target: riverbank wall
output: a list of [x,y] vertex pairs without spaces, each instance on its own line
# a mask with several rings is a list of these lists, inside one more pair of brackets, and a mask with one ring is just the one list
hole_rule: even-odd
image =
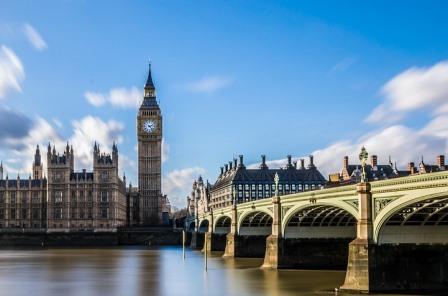
[[176,230],[169,228],[138,228],[134,229],[124,229],[113,232],[22,232],[18,231],[14,232],[0,232],[0,248],[23,247],[101,247],[127,245],[142,245],[151,246],[178,245],[182,245],[182,231]]

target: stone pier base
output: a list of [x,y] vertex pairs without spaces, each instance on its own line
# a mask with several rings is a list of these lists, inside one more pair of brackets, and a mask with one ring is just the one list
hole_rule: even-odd
[[207,232],[204,237],[204,245],[202,249],[202,251],[204,251],[205,245],[205,240],[207,243],[207,251],[225,251],[226,243],[226,234],[219,234]]
[[356,239],[349,244],[349,249],[348,262],[346,276],[343,286],[341,286],[341,290],[357,291],[364,292],[370,292],[370,268],[373,267],[373,260],[370,260],[369,256],[372,252],[372,244],[369,244],[367,240]]
[[270,235],[266,240],[266,249],[265,258],[262,268],[268,268],[279,269],[283,268],[296,269],[323,269],[346,270],[348,254],[348,246],[351,240],[346,238],[326,239],[285,238],[280,238]]
[[226,258],[230,258],[235,257],[235,251],[236,237],[238,236],[233,233],[228,233],[226,236],[226,240],[225,251],[223,257]]
[[355,240],[349,244],[349,255],[348,264],[345,282],[341,290],[360,292],[401,292],[431,294],[438,294],[448,292],[448,245],[440,244],[390,244],[378,245],[361,240]]
[[277,236],[273,235],[271,235],[266,238],[266,247],[265,256],[263,264],[260,268],[272,269],[276,269],[280,267],[281,265],[280,260],[281,262],[283,251],[283,240]]
[[190,248],[197,250],[201,250],[203,248],[204,242],[204,233],[194,232],[193,232],[191,236],[191,239]]

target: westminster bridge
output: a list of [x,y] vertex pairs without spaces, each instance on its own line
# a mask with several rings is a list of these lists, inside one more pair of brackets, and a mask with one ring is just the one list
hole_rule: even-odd
[[206,238],[208,251],[224,251],[224,257],[264,257],[262,268],[347,269],[345,282],[341,289],[360,291],[433,291],[448,290],[448,171],[433,173],[324,189],[274,197],[234,205],[200,215],[187,223],[192,233],[191,247],[202,250]]

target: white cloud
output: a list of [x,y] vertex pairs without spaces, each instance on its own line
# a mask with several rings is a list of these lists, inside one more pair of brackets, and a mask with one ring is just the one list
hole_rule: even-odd
[[448,61],[442,61],[430,67],[413,67],[399,74],[386,83],[382,90],[384,97],[384,102],[373,111],[366,120],[368,122],[379,122],[385,120],[389,122],[399,120],[409,112],[424,108],[432,108],[436,112],[441,112],[438,109],[442,103],[445,110],[447,109],[448,97]]
[[209,77],[204,77],[197,81],[187,84],[186,89],[189,91],[197,93],[212,93],[217,91],[231,84],[232,81],[229,78],[220,76],[207,76]]
[[8,91],[13,90],[21,92],[20,82],[24,79],[25,75],[24,68],[20,60],[17,56],[11,49],[7,47],[2,45],[0,48],[0,99],[5,97]]
[[104,105],[106,103],[106,99],[103,94],[87,91],[84,96],[89,103],[94,106],[97,107]]
[[[344,156],[349,156],[350,163],[355,164],[359,163],[358,157],[361,147],[365,146],[370,155],[378,155],[379,163],[387,165],[389,156],[391,156],[393,162],[397,162],[397,166],[402,169],[406,168],[408,162],[413,161],[417,162],[423,154],[428,156],[428,162],[435,162],[436,155],[446,153],[447,145],[446,140],[448,136],[448,117],[446,117],[430,123],[420,130],[412,129],[402,125],[396,125],[388,127],[384,129],[372,132],[364,136],[354,140],[338,141],[322,149],[317,150],[311,153],[314,157],[314,163],[325,177],[328,178],[328,174],[341,171]],[[266,162],[268,166],[273,168],[284,167],[286,164],[286,159],[279,159]],[[305,158],[308,163],[308,156],[303,157],[294,157],[294,159]],[[259,163],[250,165],[250,167],[258,167]]]
[[100,145],[101,150],[110,151],[112,145],[114,141],[118,144],[122,142],[123,138],[121,133],[125,126],[120,122],[114,120],[110,120],[106,122],[97,117],[87,116],[79,120],[72,121],[73,129],[73,134],[69,141],[73,146],[77,163],[81,165],[80,167],[91,167],[93,158],[92,151],[95,140],[99,146]]
[[27,23],[25,23],[23,29],[25,34],[28,40],[33,46],[36,49],[40,51],[47,49],[47,45],[43,38],[41,36],[34,27]]
[[185,207],[186,201],[186,197],[190,192],[193,181],[198,178],[198,176],[205,173],[204,169],[200,167],[193,167],[189,168],[174,170],[163,176],[162,181],[162,190],[164,194],[167,194],[172,204],[176,206],[181,208]]
[[92,105],[97,107],[102,106],[107,102],[113,106],[119,108],[138,108],[141,102],[143,96],[141,92],[137,87],[126,88],[122,87],[118,87],[112,89],[107,93],[94,92],[90,91],[85,92],[84,96],[88,102]]

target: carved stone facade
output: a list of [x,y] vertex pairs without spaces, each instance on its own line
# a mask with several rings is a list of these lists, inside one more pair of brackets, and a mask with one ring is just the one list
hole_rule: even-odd
[[125,181],[118,176],[118,150],[115,143],[112,148],[112,155],[101,153],[99,147],[95,144],[93,151],[93,171],[88,173],[85,169],[79,172],[74,172],[74,149],[67,144],[65,151],[61,154],[57,153],[55,147],[51,148],[49,143],[47,154],[47,173],[48,179],[44,176],[39,147],[37,147],[32,169],[33,179],[21,180],[18,176],[16,180],[3,179],[3,170],[1,166],[0,183],[0,227],[12,229],[16,228],[27,229],[36,229],[61,232],[78,231],[114,231],[120,226],[124,226],[126,221],[126,214]]

